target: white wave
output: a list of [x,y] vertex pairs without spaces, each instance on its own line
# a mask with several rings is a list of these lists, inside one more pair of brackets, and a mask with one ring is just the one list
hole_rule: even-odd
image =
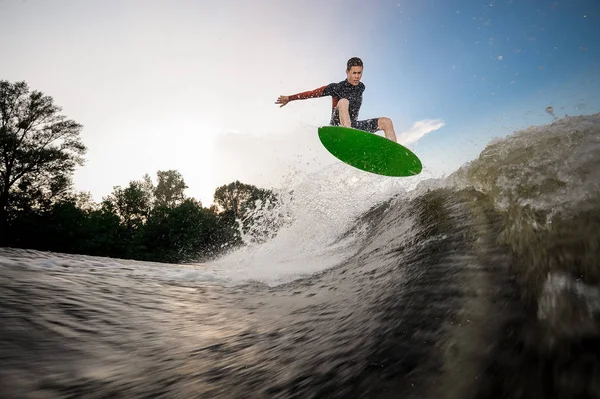
[[276,211],[288,215],[291,222],[282,228],[273,239],[261,244],[251,244],[207,265],[221,277],[234,281],[256,280],[269,284],[276,284],[318,272],[337,265],[356,251],[362,232],[358,230],[340,240],[357,217],[376,204],[389,199],[395,195],[413,189],[422,177],[415,177],[404,179],[393,179],[363,172],[345,165],[337,164],[309,174],[299,172],[291,174],[286,180],[288,184],[279,190],[282,195],[283,202]]

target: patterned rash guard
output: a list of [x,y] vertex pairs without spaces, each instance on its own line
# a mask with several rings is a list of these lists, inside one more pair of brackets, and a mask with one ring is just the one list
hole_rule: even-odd
[[289,101],[330,96],[332,97],[332,111],[330,125],[337,126],[341,125],[337,105],[340,99],[347,99],[349,103],[349,114],[351,122],[351,126],[355,128],[371,132],[377,131],[378,123],[378,118],[361,121],[357,120],[362,102],[362,95],[365,89],[365,85],[361,82],[355,86],[346,80],[336,83],[331,83],[325,86],[320,87],[314,90],[300,93],[288,96]]

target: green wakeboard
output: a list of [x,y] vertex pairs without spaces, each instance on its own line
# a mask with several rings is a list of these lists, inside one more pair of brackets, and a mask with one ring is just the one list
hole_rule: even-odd
[[364,171],[386,176],[411,176],[419,174],[422,170],[422,163],[414,153],[405,147],[384,137],[357,129],[338,126],[323,126],[318,129],[319,138],[324,147],[334,156],[347,164]]

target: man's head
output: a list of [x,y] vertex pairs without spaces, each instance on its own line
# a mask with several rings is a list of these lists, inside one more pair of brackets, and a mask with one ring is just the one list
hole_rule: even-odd
[[361,59],[357,57],[353,57],[348,60],[346,73],[347,75],[347,81],[354,86],[358,85],[362,77],[363,67],[363,63]]

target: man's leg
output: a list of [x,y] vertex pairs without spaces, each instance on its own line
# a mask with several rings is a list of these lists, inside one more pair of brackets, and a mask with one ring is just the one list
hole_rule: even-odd
[[337,104],[337,105],[340,121],[341,126],[347,127],[351,127],[351,122],[349,114],[349,101],[346,99],[340,99]]
[[[392,121],[390,118],[385,117],[377,118],[377,130],[383,130],[386,138],[395,142],[397,142],[397,140]],[[338,102],[337,107],[339,115],[340,124],[345,127],[352,127],[350,118],[349,113],[349,101],[346,99],[340,99]],[[356,127],[368,131],[373,131],[370,129],[366,129],[363,127]],[[376,121],[373,119],[365,122],[368,124],[372,121]]]
[[366,120],[361,120],[353,122],[353,127],[362,130],[373,133],[383,129],[386,138],[392,141],[397,142],[397,140],[392,122],[390,118],[384,117],[374,118]]
[[378,129],[384,131],[386,138],[395,142],[397,142],[397,140],[392,121],[390,118],[384,117],[382,117],[378,119]]

